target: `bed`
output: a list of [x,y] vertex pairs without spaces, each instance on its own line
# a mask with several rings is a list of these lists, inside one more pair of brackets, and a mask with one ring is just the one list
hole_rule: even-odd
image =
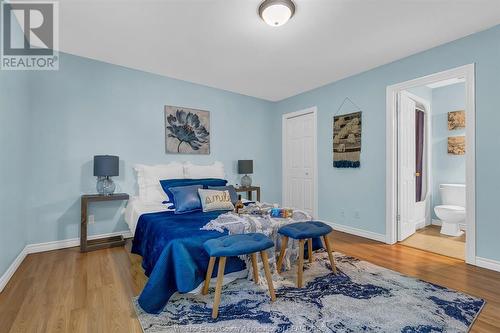
[[[140,305],[147,313],[159,313],[174,293],[179,292],[184,293],[194,291],[203,281],[208,265],[209,257],[203,249],[203,243],[208,239],[220,237],[225,234],[217,231],[208,231],[199,229],[224,212],[212,212],[206,213],[200,212],[178,215],[171,211],[141,214],[136,227],[131,252],[142,256],[142,267],[148,280],[138,299]],[[245,263],[237,257],[231,257],[226,264],[226,273],[242,271],[246,269]]]
[[[138,299],[138,303],[146,312],[156,314],[161,312],[172,295],[177,292],[183,293],[198,292],[205,278],[209,258],[203,247],[203,243],[209,239],[216,238],[227,235],[228,231],[215,226],[213,230],[207,227],[216,222],[221,215],[228,211],[217,211],[207,212],[197,211],[185,214],[177,214],[164,199],[169,189],[164,189],[163,194],[159,186],[159,179],[170,177],[174,179],[180,178],[185,175],[175,171],[170,167],[152,171],[153,176],[147,176],[145,181],[143,175],[138,174],[139,196],[130,199],[125,212],[125,219],[134,237],[131,248],[131,261],[133,265],[132,271],[135,279],[139,286],[143,288]],[[247,266],[244,261],[236,257],[228,257],[226,263],[224,283],[229,283],[235,279],[248,276]],[[223,177],[223,172],[206,170],[201,170],[197,172],[191,172],[187,181],[204,177]],[[293,242],[289,242],[289,252],[293,253]],[[322,244],[318,241],[313,247],[319,248]],[[277,229],[275,224],[272,229],[275,235]],[[217,267],[212,273],[216,275]],[[270,260],[274,260],[274,256],[270,256]],[[225,214],[221,219],[227,219]],[[250,225],[256,224],[251,221]]]
[[[154,166],[138,165],[134,167],[137,173],[139,192],[138,196],[131,197],[125,211],[125,219],[134,237],[131,246],[131,261],[133,265],[132,271],[136,280],[143,289],[138,300],[140,306],[148,313],[159,313],[174,293],[197,292],[204,279],[208,265],[209,258],[202,246],[206,240],[223,236],[226,232],[199,230],[206,224],[225,212],[219,211],[204,213],[200,211],[186,214],[175,214],[173,209],[164,200],[168,198],[158,183],[161,179],[208,178],[224,178],[224,172],[222,163],[217,162],[210,166],[197,166],[190,164],[171,163],[167,165],[158,165]],[[228,258],[226,265],[227,283],[233,280],[247,275],[245,262],[237,258]]]

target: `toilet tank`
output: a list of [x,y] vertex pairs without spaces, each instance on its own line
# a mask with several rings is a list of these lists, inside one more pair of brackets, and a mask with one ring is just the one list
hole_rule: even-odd
[[442,205],[449,205],[460,206],[465,208],[466,204],[466,186],[463,184],[440,184],[439,188],[441,199]]

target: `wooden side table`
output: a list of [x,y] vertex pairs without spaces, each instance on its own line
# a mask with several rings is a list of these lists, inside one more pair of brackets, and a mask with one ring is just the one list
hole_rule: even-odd
[[118,246],[122,246],[126,243],[122,235],[93,240],[88,241],[87,236],[87,217],[88,207],[89,203],[94,202],[112,201],[127,200],[129,199],[129,195],[125,193],[118,193],[110,195],[98,195],[100,194],[82,195],[81,198],[81,239],[80,246],[81,252],[85,252]]
[[252,200],[252,194],[255,190],[257,197],[257,201],[261,202],[260,201],[261,190],[259,186],[252,186],[244,187],[240,186],[240,187],[235,188],[236,192],[239,193],[243,192],[247,193],[247,198],[248,200]]

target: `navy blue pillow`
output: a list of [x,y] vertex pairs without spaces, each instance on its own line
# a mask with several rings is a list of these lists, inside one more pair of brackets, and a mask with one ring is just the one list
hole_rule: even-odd
[[175,214],[181,214],[188,213],[201,210],[202,206],[198,192],[198,189],[202,189],[204,187],[201,185],[192,185],[188,186],[173,187],[170,189],[175,208]]
[[165,193],[168,195],[169,201],[163,202],[164,203],[173,202],[171,188],[179,187],[183,186],[200,185],[205,189],[211,186],[224,186],[227,184],[227,180],[223,179],[209,178],[204,179],[178,179],[160,180],[160,183]]
[[209,186],[208,189],[223,191],[227,191],[226,190],[229,192],[231,199],[231,203],[232,201],[233,205],[237,202],[238,198],[237,192],[236,191],[233,185],[230,185],[226,186]]

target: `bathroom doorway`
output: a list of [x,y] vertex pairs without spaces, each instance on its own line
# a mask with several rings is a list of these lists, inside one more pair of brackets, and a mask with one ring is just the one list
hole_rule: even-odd
[[459,259],[475,265],[474,171],[474,64],[458,68],[388,87],[387,92],[388,114],[387,149],[388,153],[387,178],[387,242],[391,244],[398,242],[403,245],[409,246]]

